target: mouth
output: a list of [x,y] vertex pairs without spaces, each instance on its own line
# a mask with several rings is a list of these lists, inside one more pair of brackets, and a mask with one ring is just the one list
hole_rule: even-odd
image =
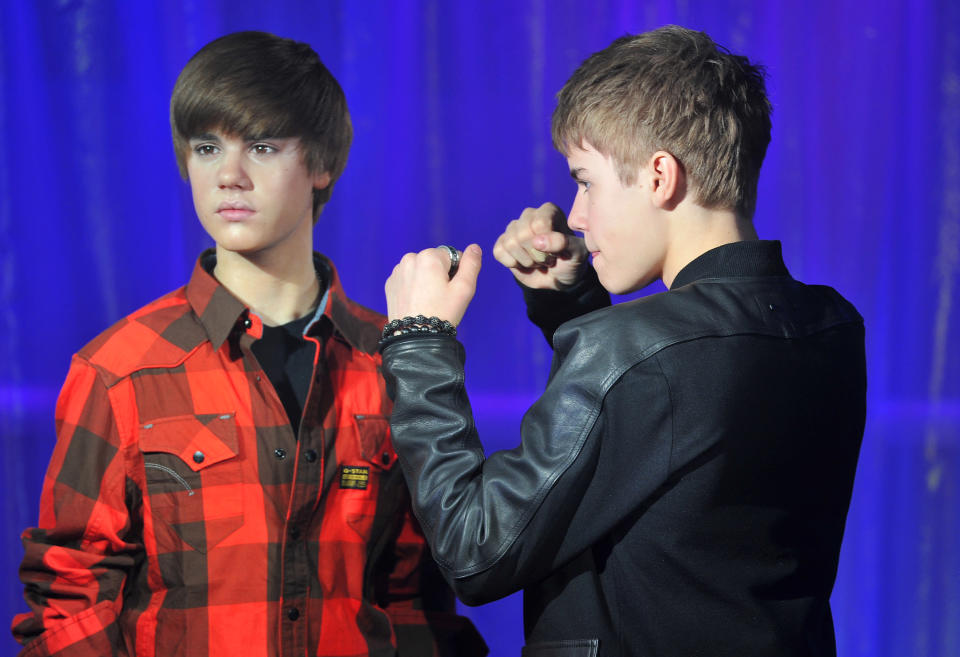
[[228,221],[239,221],[245,219],[254,214],[255,211],[248,205],[241,202],[231,201],[227,201],[221,203],[217,208],[216,213]]

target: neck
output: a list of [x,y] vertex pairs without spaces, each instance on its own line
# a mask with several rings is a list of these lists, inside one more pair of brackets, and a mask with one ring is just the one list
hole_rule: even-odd
[[281,325],[302,317],[312,311],[316,304],[319,293],[319,284],[313,262],[312,249],[308,241],[305,252],[293,258],[262,257],[234,252],[217,247],[217,263],[213,272],[218,281],[259,316],[265,324],[272,326]]
[[677,274],[684,267],[705,252],[722,245],[740,241],[757,240],[757,235],[751,221],[738,217],[733,211],[723,210],[712,210],[693,205],[684,209],[681,214],[675,215],[671,223],[671,245],[664,262],[662,279],[665,286],[669,288]]

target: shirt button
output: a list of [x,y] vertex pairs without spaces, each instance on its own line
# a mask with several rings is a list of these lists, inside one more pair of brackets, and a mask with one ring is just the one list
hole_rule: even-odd
[[318,455],[316,451],[312,449],[307,449],[304,454],[304,457],[307,462],[312,463],[316,461],[318,457]]
[[274,450],[275,457],[279,459],[284,459],[286,455],[286,451],[282,448],[278,448]]
[[204,461],[205,457],[204,453],[201,451],[196,451],[193,455],[193,460],[198,464],[202,463]]
[[287,615],[290,621],[295,621],[299,618],[300,614],[298,609],[294,607],[287,610]]
[[383,452],[381,456],[381,460],[383,465],[389,465],[390,461],[390,454],[386,452]]
[[292,527],[290,530],[290,537],[294,540],[298,540],[300,536],[300,530],[296,527]]
[[245,318],[242,323],[243,327],[247,329],[251,328],[252,324],[252,322],[249,318]]

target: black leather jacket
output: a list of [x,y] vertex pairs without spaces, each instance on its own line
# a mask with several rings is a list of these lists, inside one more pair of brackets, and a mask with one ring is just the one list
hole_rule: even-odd
[[520,447],[484,457],[464,386],[464,349],[454,338],[418,336],[388,345],[383,352],[389,394],[394,398],[392,434],[417,513],[441,569],[465,603],[480,604],[524,588],[525,655],[834,655],[835,645],[829,603],[865,417],[865,366],[862,317],[831,288],[804,285],[789,277],[776,242],[744,242],[716,248],[689,264],[677,277],[671,291],[589,313],[562,325],[553,337],[555,362],[547,390],[523,418]]

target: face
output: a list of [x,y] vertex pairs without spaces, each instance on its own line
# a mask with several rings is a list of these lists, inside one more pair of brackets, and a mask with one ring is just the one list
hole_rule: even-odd
[[567,159],[571,174],[579,187],[568,217],[568,227],[582,233],[601,284],[611,293],[624,294],[640,289],[661,276],[668,243],[666,218],[653,206],[650,189],[651,183],[642,170],[635,184],[624,187],[619,179],[614,162],[597,151],[588,143],[584,141],[584,149],[574,148]]
[[312,246],[312,192],[315,186],[325,186],[329,181],[328,174],[310,174],[305,167],[298,138],[273,138],[251,139],[227,135],[218,130],[190,140],[186,164],[196,212],[204,228],[220,248],[248,256],[263,255],[269,252],[284,254]]

